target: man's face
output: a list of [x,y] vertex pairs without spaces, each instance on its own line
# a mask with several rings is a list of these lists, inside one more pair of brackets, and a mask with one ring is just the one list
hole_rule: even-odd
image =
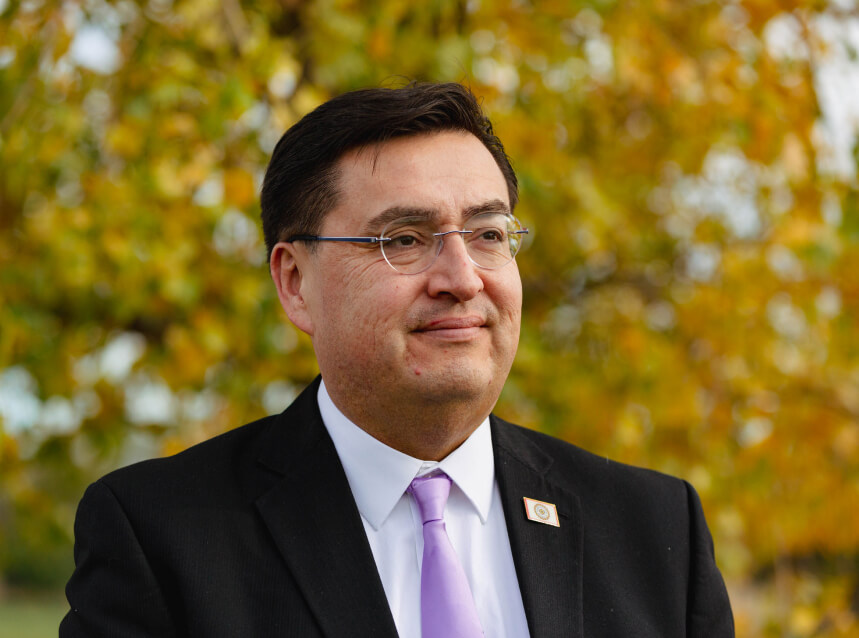
[[[471,402],[488,412],[495,403],[511,366],[518,344],[522,295],[521,282],[515,261],[495,270],[482,269],[470,261],[461,235],[446,235],[441,253],[429,269],[416,275],[399,274],[387,264],[377,244],[319,243],[314,254],[306,254],[301,289],[307,323],[299,325],[311,335],[322,375],[336,403],[377,401],[381,408],[389,399],[401,402]],[[374,147],[348,153],[339,161],[339,204],[326,215],[320,236],[379,236],[395,209],[418,211],[430,217],[440,231],[460,229],[469,213],[509,205],[507,185],[493,157],[474,135],[460,132],[443,132],[428,135],[399,138]]]

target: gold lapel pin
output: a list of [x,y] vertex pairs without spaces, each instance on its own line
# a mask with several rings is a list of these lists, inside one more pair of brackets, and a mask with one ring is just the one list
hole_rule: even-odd
[[526,512],[527,519],[540,523],[560,527],[557,510],[554,504],[524,497],[523,496]]

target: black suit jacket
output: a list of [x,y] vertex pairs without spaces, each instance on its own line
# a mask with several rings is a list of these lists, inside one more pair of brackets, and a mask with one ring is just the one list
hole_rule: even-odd
[[[320,416],[316,399],[317,379],[284,413],[241,427],[168,458],[147,461],[111,473],[89,487],[80,504],[75,525],[75,570],[66,588],[71,610],[60,625],[60,637],[317,637],[396,636],[396,630],[361,520],[344,472]],[[492,416],[491,425],[497,478],[531,637],[733,637],[733,623],[725,587],[714,561],[712,542],[697,495],[687,483],[661,474],[615,463],[548,436],[518,427]],[[557,504],[560,528],[526,519],[523,496]]]

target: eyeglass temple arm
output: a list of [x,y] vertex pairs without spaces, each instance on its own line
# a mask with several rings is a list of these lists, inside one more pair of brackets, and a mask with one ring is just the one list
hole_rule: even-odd
[[286,243],[291,243],[295,241],[330,241],[356,243],[377,243],[390,241],[390,238],[382,237],[351,237],[304,235],[295,235],[285,240]]

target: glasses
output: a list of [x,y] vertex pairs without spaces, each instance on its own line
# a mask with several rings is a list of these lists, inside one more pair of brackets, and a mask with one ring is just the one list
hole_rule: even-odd
[[459,234],[464,241],[470,261],[483,269],[497,269],[511,262],[521,248],[525,236],[529,232],[514,215],[498,213],[482,213],[469,218],[462,229],[442,232],[425,218],[405,218],[393,221],[385,227],[379,237],[341,237],[294,234],[286,242],[303,241],[326,241],[356,243],[378,244],[387,263],[397,272],[409,275],[418,274],[430,268],[442,250],[445,235]]

